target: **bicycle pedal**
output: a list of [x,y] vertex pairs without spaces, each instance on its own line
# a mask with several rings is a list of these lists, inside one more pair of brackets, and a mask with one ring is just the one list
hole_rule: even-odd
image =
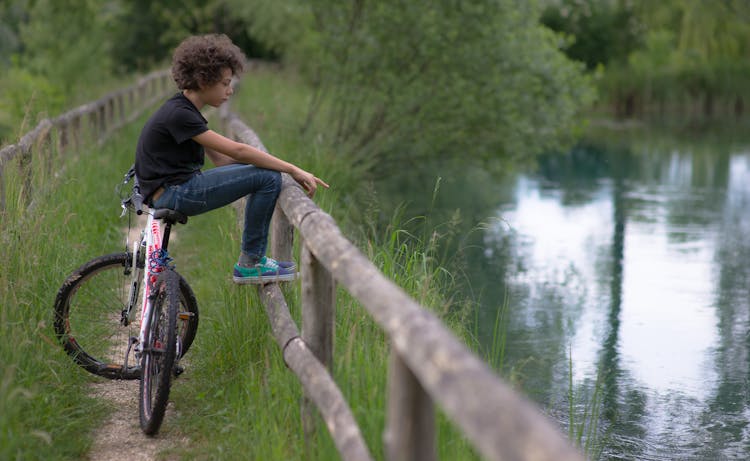
[[175,377],[179,377],[183,372],[184,374],[185,368],[179,365],[175,365],[173,368],[173,373]]

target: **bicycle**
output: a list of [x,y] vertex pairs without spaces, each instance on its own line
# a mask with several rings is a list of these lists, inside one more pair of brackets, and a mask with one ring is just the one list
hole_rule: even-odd
[[141,429],[148,435],[156,435],[164,418],[172,379],[183,372],[178,362],[186,354],[196,335],[199,316],[195,295],[185,279],[177,272],[167,251],[172,225],[187,223],[187,216],[174,210],[145,208],[133,167],[125,176],[123,185],[135,178],[132,193],[121,203],[123,216],[128,213],[128,234],[130,233],[132,212],[139,216],[146,212],[145,224],[131,251],[127,237],[125,251],[96,257],[82,265],[68,276],[57,293],[55,304],[55,331],[64,348],[77,364],[93,374],[111,379],[140,379],[139,394],[139,412]]

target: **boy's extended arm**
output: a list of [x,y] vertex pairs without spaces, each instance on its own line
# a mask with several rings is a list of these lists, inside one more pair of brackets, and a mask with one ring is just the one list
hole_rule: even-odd
[[307,191],[308,195],[313,196],[318,185],[328,188],[328,184],[306,171],[288,162],[282,160],[247,144],[236,142],[217,133],[212,130],[208,130],[192,138],[204,147],[211,160],[215,162],[209,151],[228,157],[239,163],[250,164],[259,167],[288,173]]
[[204,148],[206,154],[215,166],[221,166],[236,163],[239,163],[229,156],[228,156],[209,148]]

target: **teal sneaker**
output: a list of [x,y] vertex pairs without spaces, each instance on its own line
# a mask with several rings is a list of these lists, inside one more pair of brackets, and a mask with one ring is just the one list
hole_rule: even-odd
[[270,258],[263,258],[259,263],[252,267],[245,267],[235,264],[233,274],[233,282],[240,284],[262,284],[289,281],[293,281],[296,277],[297,273],[295,269],[287,269],[280,266],[277,262]]
[[296,263],[293,261],[280,261],[264,256],[260,261],[260,264],[266,264],[267,261],[272,264],[276,264],[280,267],[284,269],[292,270],[296,269]]

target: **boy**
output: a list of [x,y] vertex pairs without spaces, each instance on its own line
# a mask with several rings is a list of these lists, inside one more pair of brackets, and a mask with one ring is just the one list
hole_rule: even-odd
[[[263,284],[268,282],[293,280],[297,274],[294,262],[279,262],[265,256],[270,221],[281,187],[281,171],[289,174],[313,197],[318,185],[329,187],[325,182],[306,171],[246,144],[236,142],[209,129],[200,111],[206,105],[218,107],[232,95],[231,79],[244,70],[245,55],[226,35],[190,36],[178,46],[173,54],[172,75],[180,91],[161,106],[145,124],[137,144],[135,169],[145,201],[154,208],[171,208],[189,216],[198,214],[224,206],[242,197],[247,196],[240,257],[234,268],[233,280],[237,283]],[[202,173],[204,155],[209,157],[216,167]]]

